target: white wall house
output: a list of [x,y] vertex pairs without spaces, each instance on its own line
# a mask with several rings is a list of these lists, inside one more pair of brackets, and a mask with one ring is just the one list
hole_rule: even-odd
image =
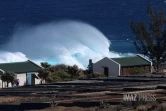
[[[42,67],[29,60],[28,61],[22,62],[5,63],[1,63],[0,66],[0,71],[4,73],[5,72],[12,72],[16,75],[15,78],[15,79],[19,79],[19,86],[28,85],[40,84],[41,79],[36,76],[38,75],[37,71],[42,68]],[[7,83],[6,82],[2,82],[2,80],[0,80],[0,88],[8,86],[7,85]],[[9,87],[11,87],[12,86],[10,82]]]
[[120,74],[120,64],[116,62],[109,58],[106,57],[97,62],[93,64],[93,72],[98,72],[103,74],[107,74],[105,75],[109,77],[112,76],[119,76]]
[[145,73],[150,73],[152,72],[151,68],[152,70],[152,62],[148,60],[142,56],[138,55],[134,56],[127,57],[115,58],[108,58],[106,57],[102,59],[95,63],[93,63],[93,72],[98,72],[104,74],[108,77],[114,76],[127,75],[131,74],[132,70],[136,68],[142,68],[147,72]]

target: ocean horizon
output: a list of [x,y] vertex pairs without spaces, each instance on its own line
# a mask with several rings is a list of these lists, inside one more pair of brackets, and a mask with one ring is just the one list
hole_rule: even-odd
[[138,53],[133,44],[135,37],[130,30],[129,21],[141,21],[146,22],[148,18],[146,11],[150,3],[153,6],[155,10],[160,10],[162,7],[165,12],[166,8],[165,9],[166,2],[163,0],[148,0],[144,1],[136,0],[128,0],[130,1],[120,0],[113,1],[107,0],[100,0],[90,1],[86,0],[82,1],[76,0],[65,1],[51,0],[32,1],[18,0],[14,1],[2,0],[0,2],[0,8],[1,12],[0,19],[0,63],[8,62],[12,62],[23,61],[29,59],[33,60],[37,62],[46,61],[52,62],[53,64],[62,63],[71,65],[76,64],[82,68],[86,67],[89,59],[93,59],[94,62],[99,60],[104,57],[115,57],[128,56],[133,55]]

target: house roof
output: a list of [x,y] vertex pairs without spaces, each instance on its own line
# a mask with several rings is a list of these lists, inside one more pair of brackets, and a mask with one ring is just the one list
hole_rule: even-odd
[[110,58],[120,64],[122,67],[127,66],[134,66],[147,65],[151,65],[151,63],[147,60],[145,58],[141,57],[139,55],[135,56],[129,57],[113,58]]
[[4,71],[7,71],[17,73],[22,73],[31,72],[35,72],[39,70],[40,68],[41,70],[41,67],[29,60],[24,62],[20,62],[6,63],[1,63],[0,65],[0,69]]

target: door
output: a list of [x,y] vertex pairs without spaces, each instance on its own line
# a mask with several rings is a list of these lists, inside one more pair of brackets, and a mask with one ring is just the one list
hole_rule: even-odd
[[31,85],[35,85],[35,74],[32,74],[31,77]]
[[31,73],[27,73],[27,78],[26,76],[27,83],[26,81],[27,85],[34,85],[35,81],[34,74],[36,73],[32,72],[29,72]]
[[108,67],[104,67],[104,74],[107,78],[109,74],[109,72]]

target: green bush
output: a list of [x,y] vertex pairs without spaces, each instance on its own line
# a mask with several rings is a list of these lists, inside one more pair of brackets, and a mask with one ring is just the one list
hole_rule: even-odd
[[47,63],[41,63],[41,64],[43,67],[43,69],[39,70],[38,73],[39,73],[38,76],[42,81],[44,80],[48,82],[46,83],[61,81],[65,81],[77,79],[82,78],[86,78],[86,76],[83,71],[82,69],[81,69],[76,65],[71,66],[63,64],[51,65],[50,65]]
[[70,80],[71,77],[70,74],[69,74],[62,70],[59,70],[51,74],[51,77],[54,82],[61,81],[65,81]]
[[56,74],[51,74],[51,78],[53,82],[56,82],[61,81],[61,78]]
[[131,72],[131,74],[141,74],[147,72],[142,68],[134,68]]
[[87,74],[87,78],[96,78],[101,77],[105,77],[105,75],[97,72],[93,72],[95,73]]

